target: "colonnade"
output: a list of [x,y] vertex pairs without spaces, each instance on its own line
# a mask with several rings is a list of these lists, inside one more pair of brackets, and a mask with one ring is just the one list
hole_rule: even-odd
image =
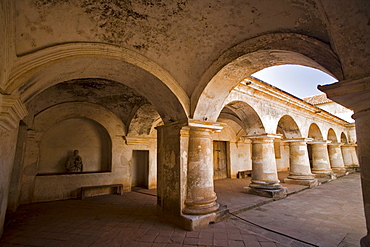
[[[316,177],[322,177],[331,179],[335,179],[339,175],[345,174],[347,170],[359,166],[356,151],[356,144],[331,143],[331,141],[315,141],[311,138],[291,138],[282,141],[289,143],[289,155],[290,161],[289,168],[290,168],[288,177],[284,181],[285,183],[306,185],[311,188],[318,185]],[[273,143],[275,138],[281,138],[281,135],[269,134],[264,134],[245,137],[252,140],[252,177],[251,184],[244,189],[245,192],[280,199],[286,197],[286,189],[281,186],[277,174],[276,164]],[[310,164],[308,149],[309,144],[311,148],[311,155],[312,159]]]

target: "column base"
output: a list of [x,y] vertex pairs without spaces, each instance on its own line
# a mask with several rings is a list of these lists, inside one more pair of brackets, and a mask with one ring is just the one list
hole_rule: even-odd
[[360,171],[360,166],[356,165],[352,165],[354,166],[347,166],[345,167],[346,171],[348,171],[350,173],[356,172],[360,172],[361,170]]
[[244,187],[243,191],[246,193],[261,196],[272,198],[274,199],[272,200],[277,200],[282,199],[287,197],[287,188],[285,187],[281,187],[277,189],[266,189],[260,188]]
[[185,203],[185,207],[183,210],[183,214],[190,215],[202,215],[209,214],[216,211],[219,207],[220,206],[215,200],[217,199],[216,195],[215,197],[208,200],[206,200],[203,202],[201,201],[193,202],[190,200],[186,200]]
[[316,170],[311,172],[315,175],[316,178],[324,178],[333,180],[337,178],[336,174],[332,171],[322,170]]
[[318,186],[318,180],[313,178],[314,179],[297,179],[289,178],[289,177],[284,179],[284,183],[291,184],[295,184],[307,186],[310,188],[314,188],[314,187]]
[[171,221],[177,220],[174,222],[177,224],[181,224],[180,226],[186,230],[190,231],[194,231],[208,226],[210,224],[216,223],[225,220],[229,217],[229,211],[226,206],[221,206],[214,212],[209,214],[201,215],[182,215],[180,216],[180,220],[173,219],[173,217],[169,217]]
[[344,176],[349,174],[349,172],[347,171],[345,167],[332,167],[333,172],[338,176],[336,177],[339,177]]

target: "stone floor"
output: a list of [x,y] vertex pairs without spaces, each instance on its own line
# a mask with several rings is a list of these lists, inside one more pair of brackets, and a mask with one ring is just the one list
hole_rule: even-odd
[[155,191],[149,190],[139,190],[118,195],[109,195],[85,198],[85,200],[70,200],[33,204],[20,206],[18,211],[9,219],[4,233],[0,241],[0,246],[110,246],[169,246],[254,246],[259,247],[282,246],[359,246],[359,241],[366,233],[360,185],[360,177],[357,173],[346,176],[312,189],[290,186],[289,190],[291,194],[288,198],[276,201],[254,195],[250,195],[242,193],[242,187],[248,185],[249,179],[224,179],[215,181],[215,187],[220,203],[228,205],[231,212],[229,219],[200,230],[191,232],[183,230],[172,224],[163,220],[157,215]]

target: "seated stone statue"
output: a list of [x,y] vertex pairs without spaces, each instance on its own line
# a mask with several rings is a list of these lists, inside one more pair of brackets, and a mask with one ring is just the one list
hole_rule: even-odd
[[73,154],[69,157],[65,165],[67,172],[82,172],[83,170],[82,158],[79,156],[79,152],[78,150],[74,150]]

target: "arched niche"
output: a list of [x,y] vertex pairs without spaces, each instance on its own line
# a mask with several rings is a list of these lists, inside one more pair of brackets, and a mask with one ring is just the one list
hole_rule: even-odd
[[338,141],[335,131],[331,128],[328,130],[328,133],[327,140],[332,141],[332,143],[337,143]]
[[[232,120],[239,125],[240,125],[246,134],[247,135],[252,135],[265,133],[265,128],[257,112],[248,104],[244,102],[238,101],[234,101],[236,102],[231,102],[224,107],[219,116],[219,118]],[[239,130],[235,133],[241,133]]]
[[323,140],[322,132],[321,131],[317,124],[313,123],[312,123],[309,128],[308,137],[308,138],[312,138],[316,141],[320,141]]
[[92,43],[73,43],[54,46],[20,57],[10,78],[9,83],[5,90],[9,94],[21,96],[23,102],[27,103],[36,95],[48,88],[61,82],[84,78],[97,78],[114,81],[124,84],[138,92],[150,101],[156,109],[165,123],[185,119],[187,118],[189,111],[189,98],[184,91],[172,77],[171,75],[158,65],[140,54],[121,48],[112,45]]
[[347,144],[348,142],[348,140],[346,135],[343,131],[341,134],[341,143]]
[[339,80],[343,78],[343,73],[337,57],[328,45],[309,37],[303,35],[288,33],[280,33],[276,34],[267,34],[248,40],[233,47],[224,53],[203,75],[197,87],[191,97],[191,110],[194,119],[215,122],[222,108],[222,105],[229,93],[236,85],[249,76],[260,70],[271,66],[287,64],[294,64],[306,66],[318,69],[335,77]]
[[65,166],[68,159],[73,153],[74,150],[79,150],[79,153],[82,158],[83,168],[82,172],[100,172],[111,171],[112,153],[112,144],[109,135],[103,126],[91,119],[83,117],[76,117],[72,118],[66,119],[51,126],[45,133],[40,143],[40,158],[38,168],[38,174],[67,173]]
[[[94,104],[83,102],[70,102],[53,106],[37,114],[34,119],[35,145],[39,146],[40,159],[39,166],[40,164],[39,173],[62,172],[60,166],[66,156],[75,149],[79,149],[86,171],[109,171],[121,163],[120,151],[123,144],[122,136],[125,136],[125,126],[117,116],[103,107]],[[52,157],[51,152],[56,149],[56,157]],[[93,158],[100,159],[100,166],[96,160],[93,161]],[[94,156],[93,152],[100,153]],[[52,164],[49,162],[58,162]]]
[[288,115],[284,115],[279,121],[277,127],[276,133],[278,134],[282,134],[284,139],[298,138],[301,137],[301,133],[297,124],[294,119],[290,116]]

